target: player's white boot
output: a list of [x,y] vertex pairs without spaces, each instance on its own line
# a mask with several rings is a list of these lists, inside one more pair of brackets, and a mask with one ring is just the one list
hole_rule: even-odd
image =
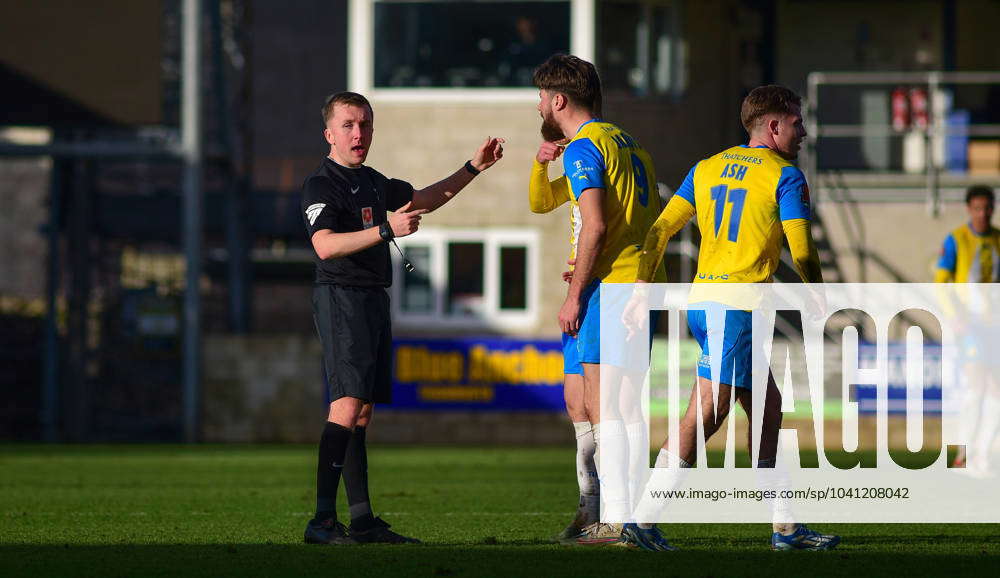
[[583,533],[577,538],[576,543],[582,545],[595,545],[612,544],[621,542],[622,524],[615,524],[596,522],[584,528]]

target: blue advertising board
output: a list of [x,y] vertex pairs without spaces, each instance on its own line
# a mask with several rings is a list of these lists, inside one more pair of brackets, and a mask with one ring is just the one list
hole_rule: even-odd
[[503,338],[464,338],[421,339],[398,338],[394,340],[393,394],[392,409],[448,409],[494,411],[529,410],[562,412],[564,408],[562,385],[563,377],[562,347],[559,341]]
[[[932,343],[923,345],[923,405],[925,414],[940,414],[942,409],[942,384],[941,345]],[[888,413],[893,414],[903,414],[906,410],[906,344],[901,342],[889,343],[887,359],[888,363]],[[856,384],[855,391],[859,414],[875,414],[877,399],[876,388],[874,384]],[[877,364],[877,346],[871,343],[861,343],[858,348],[860,368],[874,368]]]

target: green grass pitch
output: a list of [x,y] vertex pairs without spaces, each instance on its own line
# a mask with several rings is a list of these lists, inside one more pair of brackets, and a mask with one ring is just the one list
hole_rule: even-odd
[[841,548],[828,552],[773,553],[768,549],[769,525],[666,525],[663,530],[682,551],[656,554],[616,547],[566,547],[546,542],[568,522],[575,508],[576,490],[572,448],[497,448],[374,447],[370,452],[373,506],[400,532],[422,538],[424,545],[312,546],[301,543],[303,527],[312,512],[316,449],[303,446],[5,446],[0,447],[0,576],[242,576],[307,575],[348,576],[676,575],[695,576],[764,575],[993,575],[1000,566],[1000,525],[816,524],[823,530],[843,535]]

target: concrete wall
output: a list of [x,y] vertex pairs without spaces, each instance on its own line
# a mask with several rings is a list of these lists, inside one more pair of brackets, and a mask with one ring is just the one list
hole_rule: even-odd
[[[835,252],[846,282],[905,282],[924,283],[933,281],[935,267],[944,239],[948,233],[968,220],[964,202],[943,203],[940,217],[930,217],[923,203],[863,203],[858,205],[860,219],[844,216],[850,214],[849,207],[828,202],[820,204],[816,209],[827,228],[828,237]],[[860,223],[865,235],[857,240],[864,247],[867,258],[860,260],[852,249],[852,231],[859,230],[851,223]]]
[[[319,438],[327,413],[321,373],[321,355],[318,340],[312,336],[283,335],[279,336],[244,336],[210,335],[204,341],[203,439],[207,442],[288,442],[315,443]],[[516,444],[533,445],[572,444],[574,439],[571,425],[563,413],[535,412],[454,412],[394,411],[387,406],[376,410],[369,438],[373,443],[470,444]]]
[[317,437],[326,414],[321,381],[320,363],[321,355],[318,340],[307,336],[238,336],[214,335],[204,339],[203,437],[207,441],[231,442],[272,441],[310,441]]

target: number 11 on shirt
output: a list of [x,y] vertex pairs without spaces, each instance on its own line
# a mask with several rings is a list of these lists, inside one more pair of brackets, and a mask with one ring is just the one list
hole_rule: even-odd
[[732,242],[736,242],[738,234],[747,188],[728,189],[728,185],[721,184],[711,188],[711,195],[712,199],[715,203],[714,220],[716,238],[718,238],[720,226],[722,222],[724,209],[727,202],[732,204],[727,239]]

